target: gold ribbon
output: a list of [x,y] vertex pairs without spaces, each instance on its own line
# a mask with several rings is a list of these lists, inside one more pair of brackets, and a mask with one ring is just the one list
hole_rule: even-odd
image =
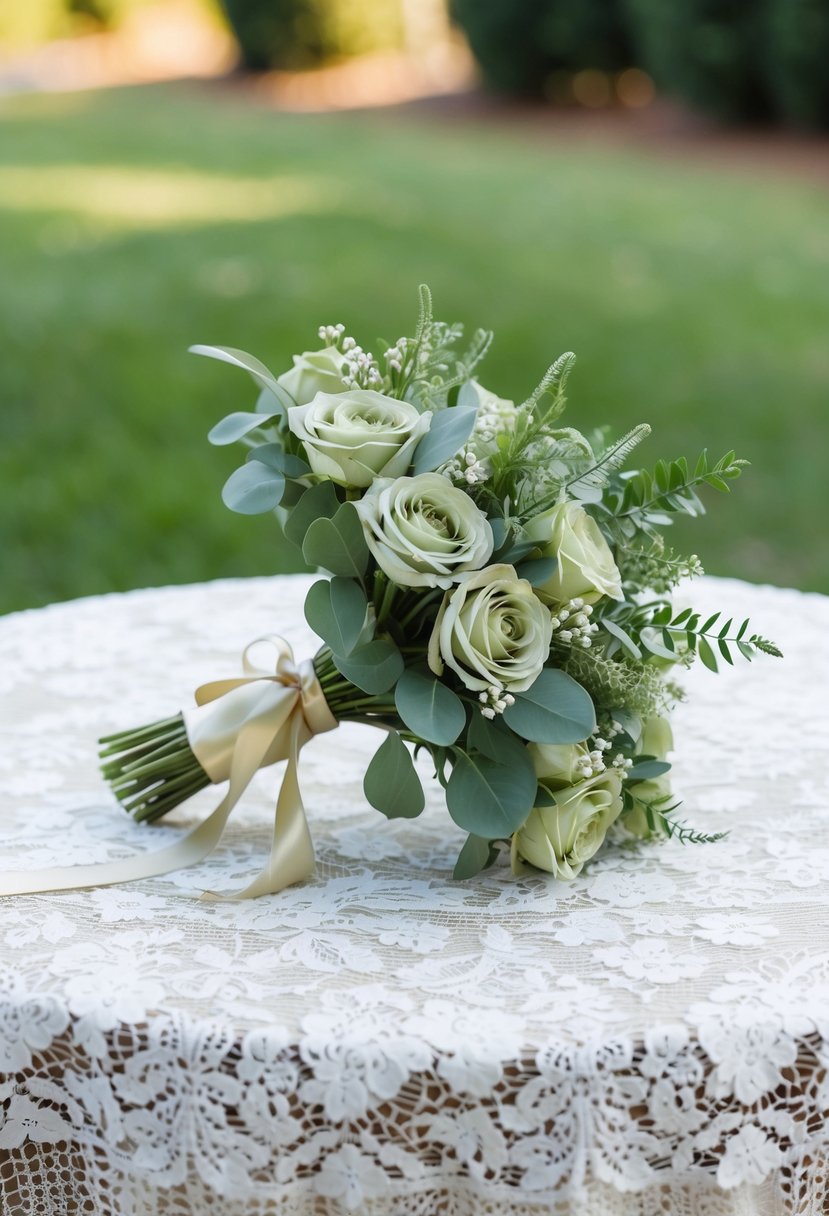
[[[104,886],[148,878],[191,866],[205,859],[217,846],[230,814],[258,769],[282,760],[288,761],[276,804],[270,856],[261,873],[242,891],[218,896],[206,891],[206,897],[241,899],[277,892],[310,876],[314,869],[314,853],[298,782],[298,752],[312,736],[338,727],[309,659],[296,666],[289,643],[274,634],[250,643],[243,655],[244,677],[207,683],[195,691],[196,707],[183,713],[188,739],[195,755],[213,783],[229,780],[227,792],[212,814],[177,843],[153,853],[112,862],[0,875],[0,896]],[[275,647],[276,659],[273,672],[256,668],[249,656],[252,648],[265,642]]]

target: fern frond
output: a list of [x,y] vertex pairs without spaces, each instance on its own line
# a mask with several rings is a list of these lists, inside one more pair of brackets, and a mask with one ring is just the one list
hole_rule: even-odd
[[544,395],[555,389],[557,400],[548,412],[548,416],[556,416],[563,411],[564,405],[563,393],[568,379],[576,360],[574,352],[565,352],[550,366],[535,389],[522,404],[521,409],[531,414]]
[[642,423],[633,428],[615,444],[611,446],[593,466],[567,484],[567,489],[571,490],[577,486],[585,486],[596,489],[601,489],[606,485],[611,473],[621,468],[632,452],[651,432],[651,428],[648,424]]

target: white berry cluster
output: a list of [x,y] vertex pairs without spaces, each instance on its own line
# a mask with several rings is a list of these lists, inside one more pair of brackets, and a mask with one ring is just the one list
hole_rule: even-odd
[[402,372],[407,356],[408,338],[402,337],[397,340],[394,346],[387,349],[384,353],[384,358],[386,362],[388,372],[400,374]]
[[481,459],[467,446],[441,468],[440,472],[454,482],[464,482],[468,485],[474,485],[486,480],[491,475],[491,469],[487,461]]
[[584,603],[583,599],[579,597],[571,600],[557,612],[552,613],[553,631],[556,639],[563,643],[589,649],[592,644],[592,635],[598,632],[600,626],[590,621],[593,610],[592,605]]
[[369,352],[365,352],[362,347],[357,344],[354,338],[347,336],[342,339],[341,349],[345,360],[342,376],[344,387],[358,389],[375,388],[382,383],[382,376],[374,356]]
[[480,692],[478,698],[481,705],[481,715],[490,720],[501,714],[510,706],[514,704],[515,698],[510,694],[505,692],[503,687],[493,684],[487,689]]
[[339,323],[335,325],[324,325],[319,327],[318,332],[319,338],[328,345],[333,346],[339,349],[340,342],[343,336],[345,328],[343,324]]

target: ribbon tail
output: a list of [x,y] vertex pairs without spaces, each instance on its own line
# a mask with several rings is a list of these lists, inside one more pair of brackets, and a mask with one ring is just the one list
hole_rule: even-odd
[[315,871],[315,858],[312,840],[303,805],[298,774],[298,760],[307,730],[302,714],[297,710],[291,719],[288,759],[276,805],[271,850],[268,862],[261,872],[247,887],[236,893],[205,892],[202,898],[237,900],[252,898],[265,894],[274,894],[289,886],[306,879]]
[[[302,724],[298,695],[294,693],[265,720],[251,724],[244,746],[237,746],[232,759],[228,790],[220,803],[206,819],[176,843],[153,853],[143,854],[117,861],[69,867],[63,866],[28,872],[13,872],[0,875],[0,896],[30,894],[104,886],[155,877],[199,863],[211,854],[221,838],[229,816],[271,747],[274,737],[289,717],[291,722],[292,759],[299,750],[292,747],[297,723]],[[300,799],[299,805],[303,823],[304,813]],[[296,777],[294,760],[294,782]]]

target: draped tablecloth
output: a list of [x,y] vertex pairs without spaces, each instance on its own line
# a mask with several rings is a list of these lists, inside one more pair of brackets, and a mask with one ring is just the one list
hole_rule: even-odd
[[[829,599],[705,578],[687,590],[702,611],[722,608],[778,641],[787,654],[713,675],[701,668],[683,676],[690,697],[676,712],[675,786],[695,827],[732,833],[720,845],[612,847],[572,884],[511,875],[506,863],[465,884],[449,878],[463,835],[449,819],[433,781],[422,818],[387,822],[362,799],[362,773],[381,735],[353,724],[316,739],[301,753],[301,778],[318,856],[318,875],[309,884],[245,903],[198,902],[200,891],[239,888],[267,854],[278,770],[260,772],[212,859],[196,868],[131,886],[0,900],[0,1209],[5,1216],[202,1216],[480,1216],[756,1216],[829,1212],[829,909]],[[0,869],[109,860],[169,843],[217,802],[214,787],[153,829],[134,825],[101,785],[95,757],[96,736],[174,713],[204,680],[237,673],[243,645],[266,632],[284,633],[301,659],[315,648],[301,612],[307,577],[229,581],[100,597],[9,616],[0,621]]]

